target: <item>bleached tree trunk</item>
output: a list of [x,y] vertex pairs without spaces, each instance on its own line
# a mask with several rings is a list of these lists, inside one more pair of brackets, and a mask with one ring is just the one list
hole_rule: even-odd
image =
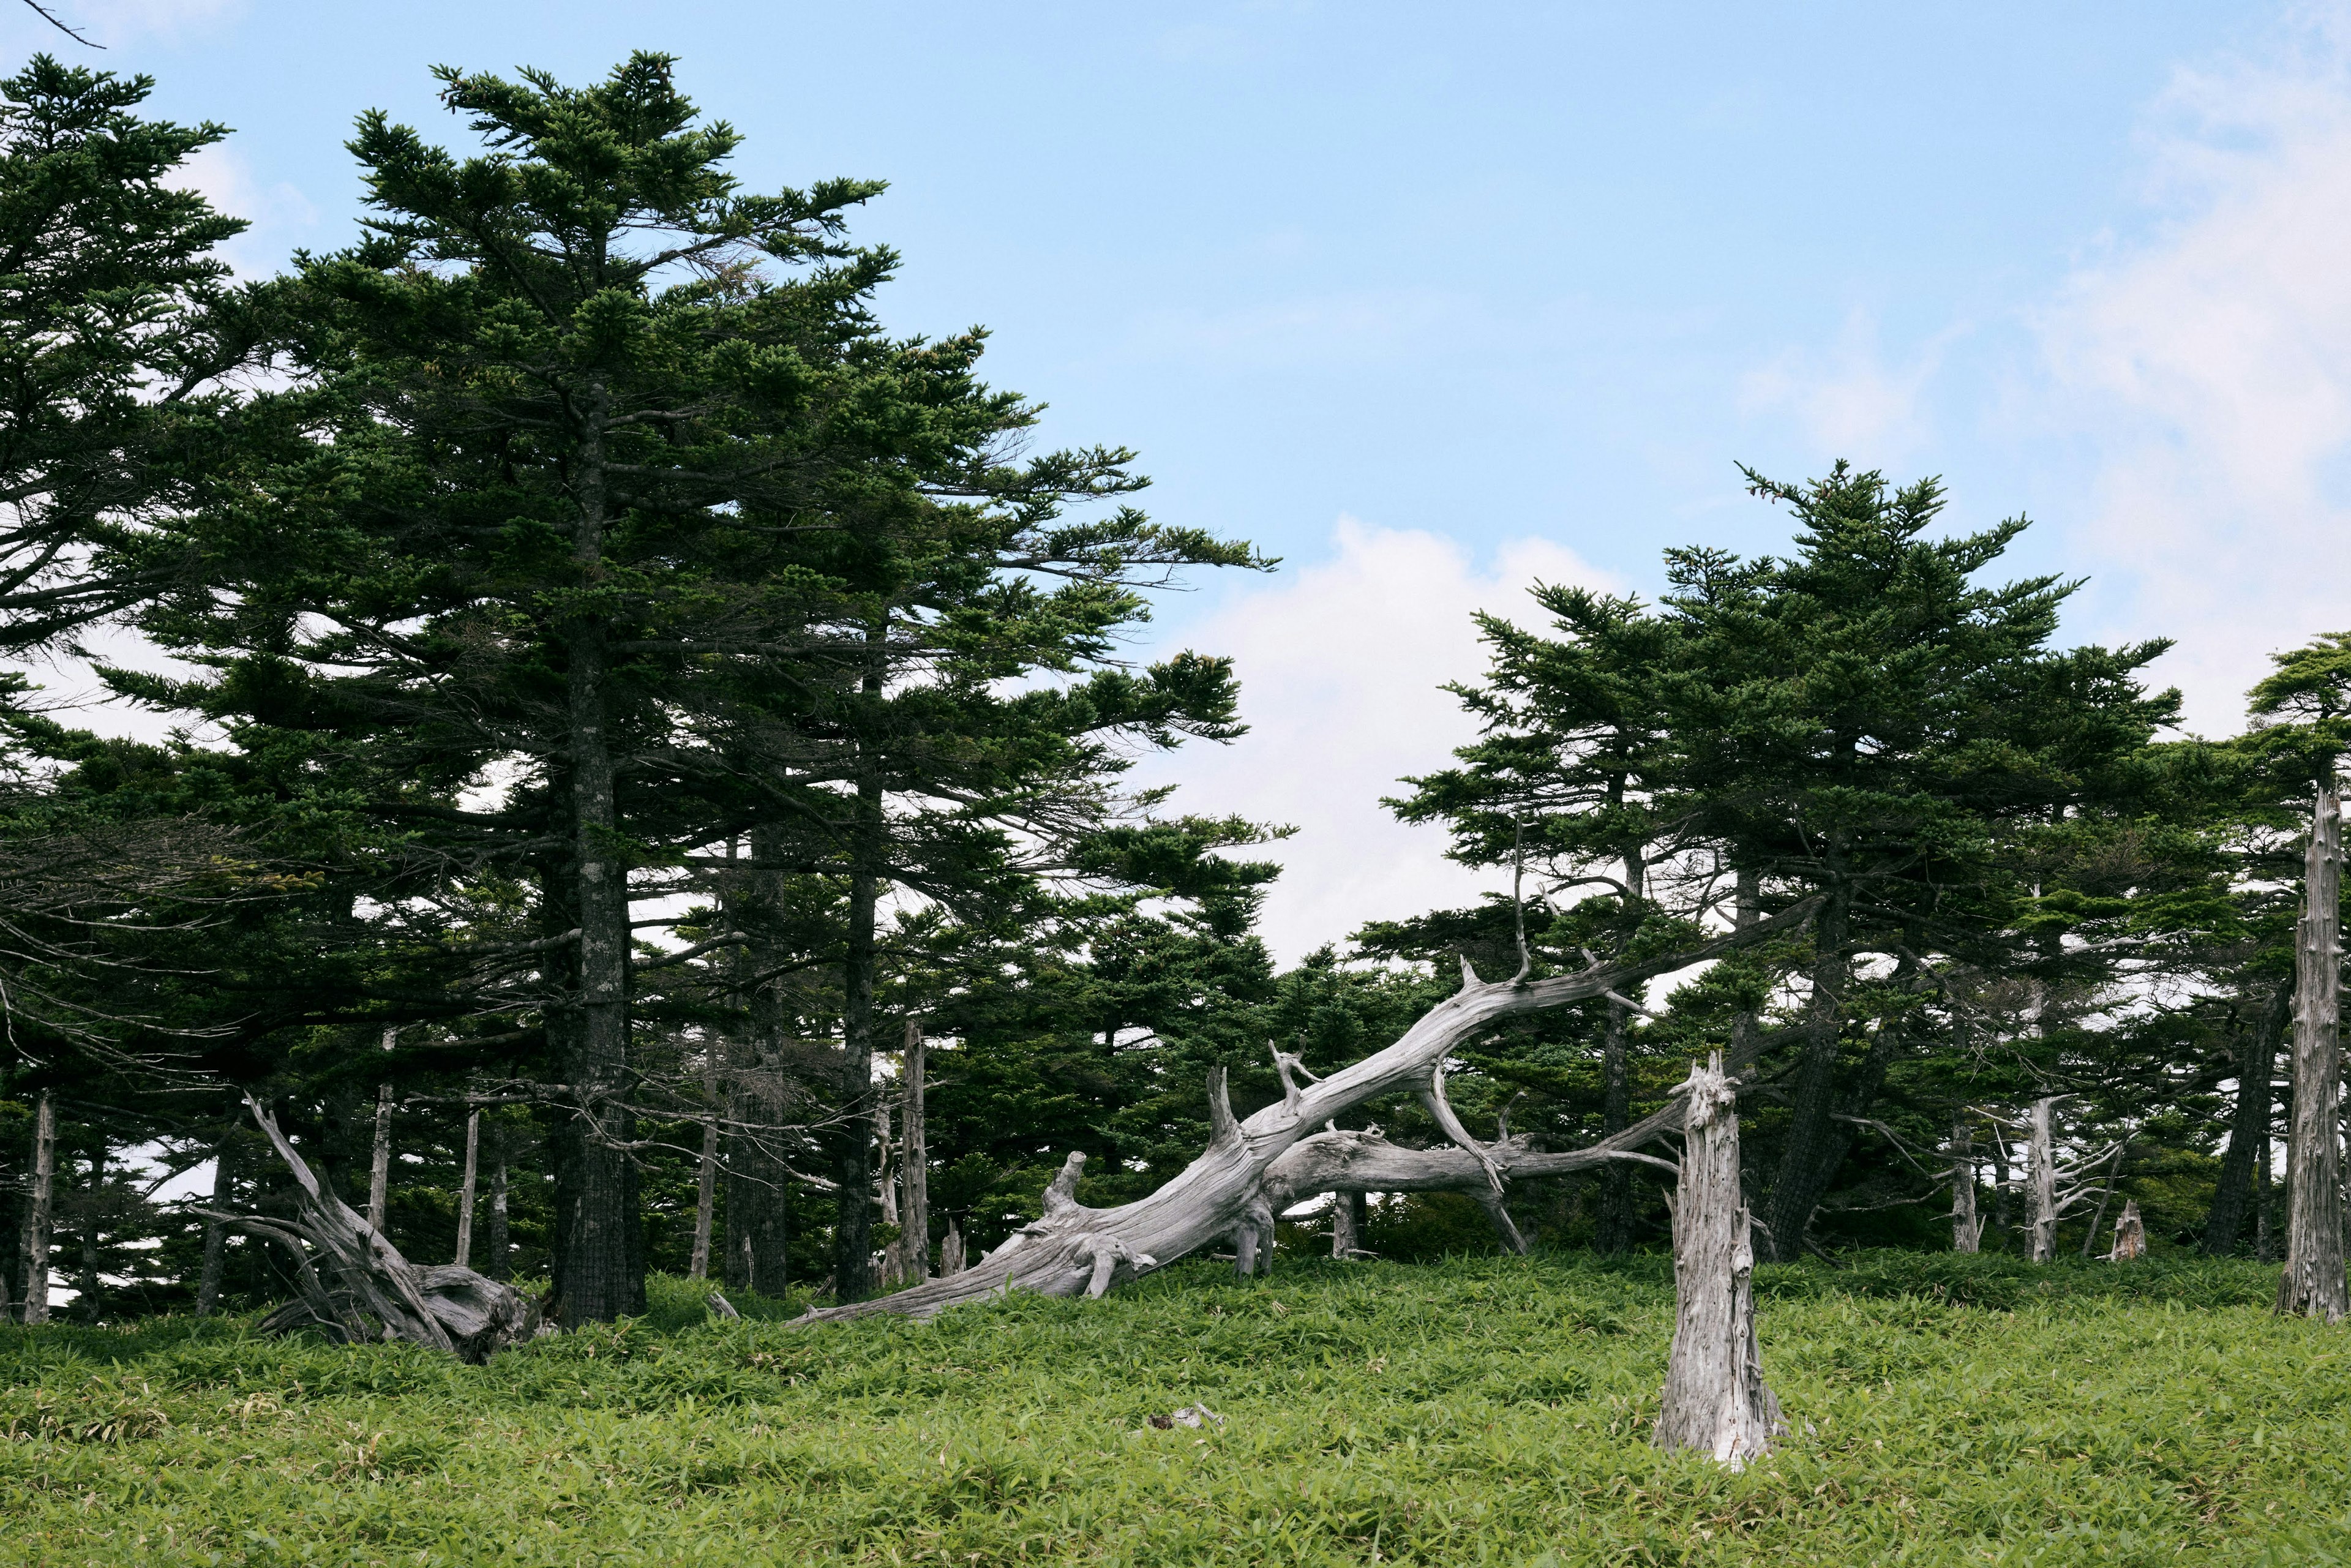
[[952,1218],[941,1246],[941,1279],[961,1273],[966,1266],[966,1249],[964,1240],[955,1221]]
[[2030,1116],[2026,1177],[2030,1201],[2030,1261],[2043,1265],[2053,1262],[2058,1220],[2053,1109],[2059,1097],[2049,1097],[2034,1102]]
[[[425,1345],[477,1363],[534,1331],[538,1313],[514,1289],[463,1267],[411,1265],[380,1228],[363,1219],[319,1178],[260,1103],[248,1098],[247,1104],[257,1124],[294,1178],[297,1217],[289,1221],[251,1215],[218,1214],[251,1234],[279,1242],[293,1252],[303,1300],[265,1320],[265,1327],[318,1326],[354,1342],[381,1332],[381,1337]],[[340,1281],[340,1294],[321,1284],[314,1257]]]
[[1706,1067],[1696,1066],[1676,1093],[1684,1105],[1684,1143],[1674,1220],[1677,1327],[1653,1441],[1663,1449],[1697,1449],[1735,1468],[1768,1450],[1782,1427],[1778,1402],[1761,1377],[1752,1290],[1752,1221],[1742,1197],[1735,1080],[1726,1073],[1719,1051]]
[[493,1160],[486,1271],[492,1280],[504,1281],[509,1277],[508,1167],[504,1133],[496,1123],[491,1129]]
[[1976,1168],[1972,1146],[1972,1124],[1962,1115],[1954,1119],[1950,1145],[1953,1205],[1951,1213],[1954,1251],[1970,1255],[1979,1252],[1981,1226],[1977,1211]]
[[389,1082],[380,1085],[375,1115],[367,1222],[380,1232],[385,1228],[387,1217],[388,1184],[392,1148],[392,1087]]
[[704,1119],[702,1148],[700,1152],[695,1228],[688,1273],[690,1279],[702,1280],[708,1277],[714,1222],[719,1141],[717,1121],[714,1113]]
[[929,1222],[927,1207],[926,1092],[926,1043],[919,1019],[909,1017],[904,1025],[904,1088],[903,1182],[900,1225],[907,1244],[904,1256],[907,1281],[918,1283],[929,1278]]
[[[1310,1131],[1367,1100],[1405,1089],[1420,1092],[1438,1113],[1440,1126],[1499,1184],[1502,1174],[1493,1146],[1474,1143],[1435,1089],[1447,1054],[1502,1019],[1596,998],[1794,928],[1809,918],[1815,903],[1807,901],[1699,946],[1539,980],[1482,981],[1465,966],[1463,988],[1428,1011],[1392,1045],[1301,1090],[1285,1076],[1283,1098],[1240,1123],[1231,1112],[1220,1067],[1209,1078],[1210,1145],[1186,1169],[1150,1196],[1115,1209],[1091,1209],[1075,1202],[1073,1190],[1086,1155],[1074,1152],[1045,1194],[1042,1216],[958,1277],[930,1281],[887,1297],[809,1312],[801,1323],[834,1322],[880,1311],[925,1318],[953,1305],[1014,1288],[1054,1295],[1101,1295],[1115,1284],[1252,1226],[1266,1206],[1265,1177],[1275,1162],[1313,1135]],[[1677,1101],[1588,1149],[1542,1157],[1552,1172],[1592,1167],[1635,1150],[1681,1125],[1682,1102]]]
[[2116,1225],[2108,1260],[2116,1261],[2135,1260],[2145,1255],[2146,1242],[2144,1224],[2135,1199],[2126,1199],[2124,1210]]
[[37,1102],[31,1189],[28,1197],[22,1251],[25,1271],[23,1322],[28,1325],[45,1323],[49,1320],[49,1259],[53,1223],[57,1134],[54,1092],[44,1088]]
[[1335,1260],[1351,1261],[1364,1254],[1363,1240],[1366,1218],[1366,1194],[1359,1190],[1334,1191],[1332,1208],[1332,1256]]
[[[204,1254],[194,1307],[195,1316],[209,1316],[216,1308],[224,1280],[225,1260],[226,1223],[219,1219],[206,1220]],[[216,1149],[213,1199],[214,1208],[225,1212],[234,1199],[234,1177],[232,1157],[234,1129],[224,1134]]]
[[481,1111],[475,1107],[468,1114],[463,1170],[457,1216],[457,1228],[455,1264],[460,1268],[469,1267],[475,1211],[477,1196],[477,1177],[481,1122]]
[[2340,1321],[2351,1308],[2346,1288],[2338,1129],[2341,1075],[2339,1030],[2341,821],[2338,788],[2331,760],[2315,788],[2313,826],[2306,849],[2304,906],[2297,936],[2292,1109],[2285,1264],[2277,1296],[2277,1311]]

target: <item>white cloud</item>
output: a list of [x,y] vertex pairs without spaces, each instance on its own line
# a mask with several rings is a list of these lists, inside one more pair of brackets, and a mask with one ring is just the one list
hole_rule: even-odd
[[1525,590],[1538,580],[1622,589],[1567,549],[1542,539],[1508,543],[1488,568],[1475,566],[1457,541],[1427,532],[1380,529],[1343,517],[1334,530],[1332,557],[1243,593],[1184,631],[1188,646],[1236,658],[1249,734],[1229,747],[1192,746],[1153,774],[1183,781],[1174,809],[1296,824],[1299,835],[1269,852],[1286,867],[1269,899],[1263,931],[1283,962],[1347,936],[1364,923],[1465,904],[1492,882],[1445,860],[1442,830],[1400,825],[1378,800],[1401,792],[1399,778],[1439,768],[1476,731],[1442,683],[1479,676],[1486,661],[1469,616],[1479,609],[1530,620]]
[[259,277],[274,270],[283,256],[296,246],[291,235],[319,224],[319,212],[297,186],[286,182],[263,183],[241,152],[233,144],[216,143],[197,150],[177,172],[172,183],[203,195],[216,210],[248,221],[252,227],[222,247],[222,253],[240,277]]
[[1849,314],[1835,343],[1826,353],[1794,349],[1741,379],[1738,407],[1743,415],[1782,411],[1792,416],[1816,455],[1823,458],[1857,458],[1873,467],[1896,467],[1927,443],[1930,432],[1920,404],[1926,388],[1942,364],[1948,348],[1967,331],[1958,325],[1938,333],[1905,362],[1888,362],[1873,313],[1857,308]]
[[2192,723],[2210,734],[2236,727],[2244,689],[2266,669],[2262,654],[2351,623],[2344,584],[2351,511],[2351,71],[2337,13],[2303,18],[2303,26],[2268,57],[2179,76],[2157,108],[2149,188],[2163,218],[2152,238],[2080,267],[2041,323],[2061,418],[2089,434],[2099,451],[2097,521],[2087,538],[2133,591],[2122,631],[2182,639],[2163,673],[2187,688]]

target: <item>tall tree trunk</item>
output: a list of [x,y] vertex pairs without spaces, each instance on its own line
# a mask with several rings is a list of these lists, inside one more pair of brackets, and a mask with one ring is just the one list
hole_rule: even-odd
[[[841,1104],[835,1138],[838,1192],[834,1269],[836,1301],[849,1306],[872,1293],[872,1145],[876,1096],[872,1078],[872,1022],[876,955],[876,921],[883,831],[883,792],[877,758],[861,758],[852,833],[849,908],[843,968],[843,1046],[841,1064]],[[888,631],[886,618],[868,631],[869,656],[862,690],[870,708],[883,696]]]
[[2030,1114],[2027,1177],[2030,1205],[2030,1261],[2044,1265],[2053,1261],[2058,1220],[2053,1131],[2053,1111],[2056,1096],[2035,1101]]
[[1849,977],[1850,959],[1844,949],[1850,925],[1851,890],[1841,882],[1828,889],[1816,929],[1816,955],[1812,969],[1803,1055],[1799,1066],[1784,1145],[1771,1190],[1766,1242],[1776,1260],[1792,1261],[1801,1256],[1804,1236],[1834,1171],[1822,1169],[1834,1144],[1835,1082],[1844,1023],[1842,1005]]
[[79,1235],[79,1268],[77,1277],[76,1317],[84,1323],[94,1324],[99,1321],[101,1283],[99,1274],[105,1186],[109,1151],[101,1138],[91,1157],[84,1214]]
[[[225,1277],[226,1228],[223,1220],[208,1219],[205,1225],[204,1252],[194,1307],[196,1316],[208,1316],[216,1310]],[[235,1192],[232,1152],[236,1139],[234,1124],[216,1145],[213,1201],[214,1209],[226,1213],[233,1207]]]
[[486,1272],[490,1279],[503,1281],[510,1278],[508,1170],[506,1139],[502,1125],[493,1122],[490,1132],[492,1150],[492,1176],[486,1242]]
[[1742,1196],[1735,1080],[1725,1074],[1719,1051],[1706,1068],[1695,1067],[1677,1092],[1685,1097],[1684,1142],[1674,1220],[1677,1324],[1654,1441],[1660,1448],[1695,1448],[1735,1468],[1767,1450],[1782,1427],[1779,1405],[1761,1377],[1752,1290],[1751,1219]]
[[28,1197],[22,1251],[25,1272],[23,1322],[29,1325],[48,1322],[50,1301],[49,1260],[53,1225],[57,1134],[54,1092],[46,1088],[39,1092],[36,1112],[31,1190]]
[[2253,1202],[2257,1151],[2269,1142],[2277,1042],[2291,1019],[2294,988],[2289,980],[2274,988],[2271,999],[2241,1035],[2235,1065],[2238,1084],[2228,1147],[2224,1155],[2202,1244],[2206,1256],[2223,1257],[2235,1253],[2247,1211]]
[[699,1160],[695,1228],[688,1273],[690,1279],[701,1280],[708,1278],[714,1218],[720,1135],[715,1111],[705,1115]]
[[380,1084],[374,1120],[367,1221],[377,1232],[385,1232],[387,1224],[388,1184],[392,1150],[392,1104],[393,1089],[392,1083]]
[[2338,1127],[2341,1074],[2339,1033],[2341,804],[2331,758],[2314,790],[2314,820],[2306,854],[2304,906],[2298,935],[2285,1266],[2277,1298],[2277,1311],[2340,1321],[2351,1308],[2346,1291]]
[[477,1193],[477,1177],[482,1114],[478,1107],[470,1109],[467,1120],[463,1172],[458,1206],[455,1265],[461,1268],[470,1267],[473,1228]]
[[927,1207],[926,1087],[926,1044],[919,1019],[909,1017],[905,1023],[904,1043],[904,1180],[900,1224],[907,1241],[906,1259],[909,1282],[918,1283],[931,1277],[929,1218]]
[[[634,1131],[626,1105],[630,1039],[630,870],[625,858],[607,696],[608,626],[600,613],[575,616],[566,629],[567,757],[572,821],[571,867],[578,935],[576,1016],[568,1080],[575,1098],[567,1155],[558,1166],[565,1245],[559,1250],[555,1287],[567,1322],[607,1321],[644,1312],[643,1260],[636,1167],[625,1151]],[[601,382],[591,376],[583,383],[573,476],[575,569],[583,589],[602,584],[607,575],[602,551],[607,517],[605,433],[609,399]]]
[[1972,1143],[1972,1123],[1963,1114],[1954,1117],[1950,1145],[1951,1166],[1953,1251],[1971,1255],[1979,1251],[1981,1223],[1978,1217],[1976,1169]]
[[[720,1269],[729,1288],[781,1297],[787,1289],[789,1262],[789,1177],[781,1145],[788,1084],[781,984],[771,977],[780,959],[776,935],[781,872],[756,869],[729,876],[737,927],[747,936],[741,959],[748,978],[737,1002],[747,1026],[727,1037],[725,1100],[727,1109],[725,1256]],[[776,829],[755,829],[748,839],[753,861],[770,867],[784,858],[787,847]]]

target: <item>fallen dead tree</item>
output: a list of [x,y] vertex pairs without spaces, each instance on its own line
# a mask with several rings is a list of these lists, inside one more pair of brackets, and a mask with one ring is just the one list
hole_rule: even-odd
[[464,1267],[412,1265],[382,1234],[340,1199],[296,1151],[267,1110],[247,1095],[253,1117],[295,1179],[297,1213],[291,1220],[212,1210],[194,1212],[284,1246],[293,1257],[298,1298],[263,1321],[271,1332],[313,1327],[345,1343],[390,1339],[427,1345],[476,1364],[538,1330],[538,1311],[513,1288]]
[[[1211,1140],[1206,1152],[1156,1193],[1115,1209],[1092,1209],[1078,1203],[1073,1193],[1086,1157],[1073,1152],[1044,1194],[1042,1216],[964,1271],[883,1297],[810,1312],[796,1322],[819,1324],[886,1312],[925,1318],[957,1304],[1019,1289],[1051,1295],[1099,1295],[1150,1270],[1229,1238],[1243,1272],[1252,1270],[1278,1211],[1267,1178],[1279,1162],[1310,1142],[1316,1145],[1290,1168],[1291,1193],[1310,1196],[1312,1161],[1346,1166],[1388,1159],[1400,1167],[1379,1176],[1376,1190],[1405,1190],[1401,1156],[1440,1155],[1470,1159],[1490,1192],[1499,1192],[1508,1173],[1552,1174],[1635,1155],[1638,1146],[1680,1126],[1680,1101],[1583,1151],[1543,1156],[1503,1138],[1489,1145],[1471,1137],[1444,1099],[1442,1065],[1453,1051],[1503,1019],[1605,995],[1784,932],[1810,918],[1809,902],[1691,949],[1539,979],[1480,980],[1465,960],[1461,990],[1430,1010],[1394,1044],[1326,1078],[1300,1085],[1293,1060],[1277,1056],[1283,1097],[1242,1123],[1232,1113],[1221,1067],[1208,1075]],[[1364,1102],[1402,1090],[1419,1093],[1456,1146],[1450,1150],[1408,1151],[1361,1134],[1313,1131]]]

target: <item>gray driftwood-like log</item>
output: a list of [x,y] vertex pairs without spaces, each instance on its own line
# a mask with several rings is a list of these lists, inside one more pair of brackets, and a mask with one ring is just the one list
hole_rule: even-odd
[[[1682,1101],[1573,1155],[1534,1156],[1472,1140],[1443,1101],[1440,1072],[1447,1056],[1502,1019],[1620,992],[1649,978],[1778,935],[1808,920],[1813,906],[1806,903],[1694,948],[1538,980],[1482,981],[1464,962],[1461,990],[1431,1009],[1396,1041],[1357,1063],[1301,1087],[1284,1071],[1282,1099],[1240,1123],[1230,1108],[1221,1067],[1208,1075],[1211,1143],[1199,1157],[1155,1193],[1122,1207],[1094,1210],[1077,1202],[1073,1193],[1086,1156],[1074,1151],[1044,1195],[1042,1216],[966,1270],[883,1297],[810,1312],[795,1322],[810,1325],[885,1312],[925,1318],[957,1304],[1020,1288],[1049,1295],[1101,1294],[1148,1270],[1223,1239],[1233,1240],[1238,1268],[1249,1273],[1264,1252],[1274,1211],[1265,1181],[1275,1164],[1307,1142],[1363,1135],[1311,1132],[1367,1100],[1404,1090],[1426,1095],[1458,1149],[1404,1152],[1468,1157],[1491,1190],[1499,1191],[1507,1156],[1514,1168],[1535,1175],[1531,1159],[1575,1162],[1538,1166],[1545,1174],[1624,1157],[1681,1124]],[[1384,1176],[1363,1184],[1374,1190],[1403,1190],[1410,1184]],[[1311,1188],[1301,1177],[1297,1197],[1332,1187]]]
[[2351,1309],[2351,1291],[2346,1286],[2338,1127],[2341,1115],[2340,967],[2341,804],[2331,763],[2316,785],[2313,824],[2306,848],[2304,905],[2297,930],[2285,1260],[2276,1300],[2276,1311],[2340,1322]]
[[[196,1211],[288,1248],[296,1262],[299,1298],[264,1320],[263,1327],[275,1333],[309,1325],[350,1343],[378,1338],[423,1344],[478,1364],[507,1345],[530,1336],[538,1329],[538,1311],[511,1287],[461,1266],[413,1266],[378,1230],[328,1187],[290,1144],[265,1107],[247,1097],[255,1120],[295,1179],[296,1218],[289,1221],[248,1215]],[[320,1264],[333,1283],[321,1279]]]
[[1741,1195],[1736,1085],[1717,1052],[1705,1068],[1693,1064],[1690,1076],[1675,1092],[1686,1110],[1674,1226],[1677,1322],[1653,1442],[1665,1449],[1697,1449],[1735,1468],[1767,1450],[1783,1428],[1778,1401],[1761,1378],[1752,1288],[1752,1220]]

